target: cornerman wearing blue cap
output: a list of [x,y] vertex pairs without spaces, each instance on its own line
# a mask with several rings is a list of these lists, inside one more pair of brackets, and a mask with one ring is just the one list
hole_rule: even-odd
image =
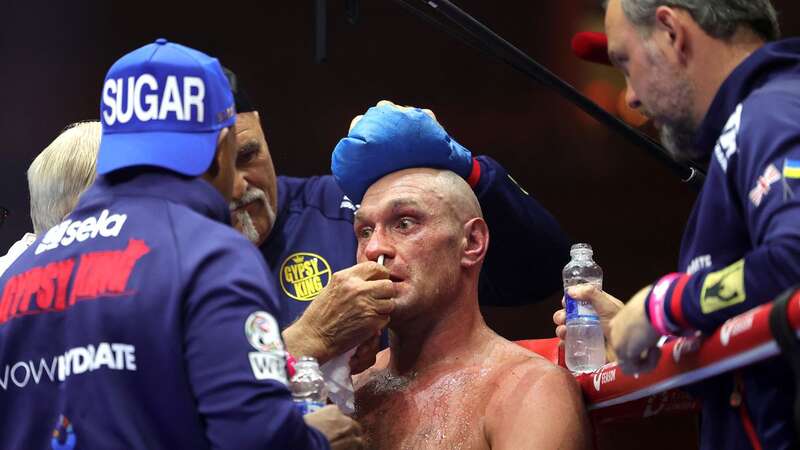
[[123,56],[109,70],[102,89],[101,114],[103,133],[97,165],[99,177],[66,219],[43,234],[0,280],[0,418],[0,448],[204,449],[329,448],[328,437],[335,448],[362,448],[359,426],[330,406],[303,418],[294,407],[286,385],[284,346],[275,316],[280,312],[276,293],[259,252],[231,227],[227,202],[232,198],[236,149],[234,134],[235,110],[232,92],[217,60],[198,51],[161,39]]

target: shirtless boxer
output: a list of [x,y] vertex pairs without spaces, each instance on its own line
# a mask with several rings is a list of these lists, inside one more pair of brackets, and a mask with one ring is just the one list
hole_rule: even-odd
[[[379,353],[376,364],[356,378],[356,417],[366,431],[370,449],[575,449],[588,447],[590,433],[578,386],[567,371],[497,335],[485,325],[478,307],[478,276],[488,247],[489,233],[476,198],[467,183],[455,173],[430,168],[416,168],[395,172],[380,179],[369,188],[356,215],[354,226],[358,241],[357,262],[376,261],[382,254],[396,288],[395,307],[389,326],[391,331],[390,348]],[[535,261],[525,262],[535,271]]]

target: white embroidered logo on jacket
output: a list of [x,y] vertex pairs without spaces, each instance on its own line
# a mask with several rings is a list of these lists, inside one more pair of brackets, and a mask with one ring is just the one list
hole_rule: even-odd
[[101,213],[99,217],[88,217],[82,220],[78,221],[67,220],[49,229],[35,251],[36,256],[46,251],[54,249],[60,246],[68,246],[74,242],[82,242],[88,239],[95,239],[98,235],[101,237],[117,237],[119,234],[127,218],[126,214],[110,214],[109,209],[104,209]]
[[743,107],[740,103],[728,120],[714,148],[714,153],[716,158],[725,173],[727,170],[729,159],[735,154],[738,149],[736,140],[740,127]]

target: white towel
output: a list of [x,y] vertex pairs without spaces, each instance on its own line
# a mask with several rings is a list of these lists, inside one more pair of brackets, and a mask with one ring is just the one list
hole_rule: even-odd
[[337,405],[344,414],[351,415],[354,413],[354,391],[349,363],[350,359],[354,354],[357,348],[354,348],[341,355],[330,360],[321,366],[326,385],[329,391],[329,397],[333,403]]

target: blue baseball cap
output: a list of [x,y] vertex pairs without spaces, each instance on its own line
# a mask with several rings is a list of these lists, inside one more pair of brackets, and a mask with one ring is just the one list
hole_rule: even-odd
[[108,71],[103,86],[100,110],[102,133],[96,171],[101,175],[123,168],[142,165],[161,167],[189,176],[199,176],[209,168],[214,157],[220,130],[234,124],[236,111],[230,86],[218,60],[199,51],[159,38],[155,43],[144,46],[123,56]]

